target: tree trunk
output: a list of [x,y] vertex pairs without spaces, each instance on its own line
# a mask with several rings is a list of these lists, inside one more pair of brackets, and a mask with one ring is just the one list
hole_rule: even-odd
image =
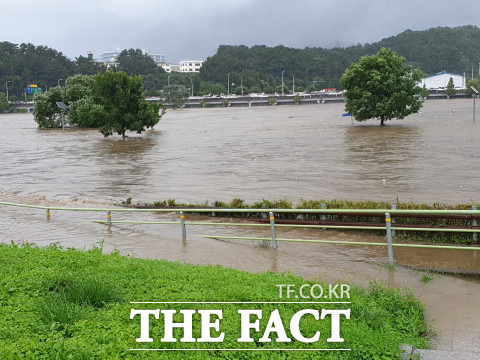
[[381,124],[379,125],[384,126],[385,124],[384,123],[384,119],[381,119]]

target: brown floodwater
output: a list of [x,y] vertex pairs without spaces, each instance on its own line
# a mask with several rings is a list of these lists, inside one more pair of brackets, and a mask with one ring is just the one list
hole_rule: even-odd
[[[201,203],[218,200],[229,201],[235,197],[251,202],[267,199],[287,199],[295,203],[302,199],[335,199],[405,201],[441,203],[479,202],[480,156],[477,152],[480,124],[472,124],[472,100],[438,100],[426,102],[420,113],[381,128],[376,121],[352,124],[351,119],[342,117],[344,104],[181,110],[167,112],[155,129],[140,135],[132,134],[124,141],[117,137],[105,138],[95,130],[39,130],[31,114],[0,114],[0,200],[38,205],[82,207],[106,207],[131,197],[135,203],[174,199],[178,202]],[[475,251],[409,249],[394,248],[395,263],[402,266],[393,271],[386,269],[387,255],[385,248],[280,242],[277,250],[263,246],[260,242],[205,239],[200,235],[216,235],[269,237],[269,228],[189,226],[187,240],[182,242],[179,225],[115,225],[110,228],[89,221],[106,219],[103,213],[53,212],[49,222],[42,210],[0,206],[1,241],[34,242],[43,245],[58,241],[65,247],[89,248],[102,240],[107,251],[117,249],[124,254],[202,264],[212,263],[257,272],[269,270],[281,272],[288,271],[307,277],[334,281],[340,279],[362,284],[375,279],[386,280],[391,286],[400,287],[408,283],[427,302],[427,314],[440,334],[438,346],[445,349],[455,348],[455,327],[460,324],[472,333],[480,336],[480,308],[477,300],[480,296],[480,281],[450,276],[431,275],[435,279],[424,285],[419,279],[425,274],[406,267],[480,272],[480,254]],[[385,241],[384,236],[354,232],[278,228],[278,238],[293,238],[364,241]],[[112,220],[178,220],[175,214],[114,214]],[[193,220],[220,221],[190,216]]]

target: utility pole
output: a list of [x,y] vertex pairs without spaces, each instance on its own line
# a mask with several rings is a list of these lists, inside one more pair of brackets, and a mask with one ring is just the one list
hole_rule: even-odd
[[9,96],[8,83],[12,81],[6,81],[6,95],[7,101],[8,103]]
[[284,96],[284,78],[283,77],[284,71],[282,71],[282,96]]
[[229,97],[230,93],[230,81],[229,79],[230,73],[228,73],[227,82],[228,82],[227,85],[228,91],[227,89],[227,94]]

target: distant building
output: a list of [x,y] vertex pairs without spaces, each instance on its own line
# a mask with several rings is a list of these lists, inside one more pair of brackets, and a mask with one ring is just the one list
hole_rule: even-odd
[[98,62],[105,63],[115,63],[117,58],[119,55],[123,50],[118,48],[116,50],[112,50],[100,52],[100,56],[99,57]]
[[422,87],[425,85],[426,89],[431,90],[439,90],[446,89],[450,78],[452,78],[454,85],[456,89],[466,89],[466,74],[454,74],[443,71],[433,75],[425,77],[422,79],[419,85]]
[[168,73],[176,72],[180,72],[180,65],[175,65],[167,63],[163,63],[162,65],[161,63],[162,68]]
[[165,55],[163,54],[157,54],[151,53],[147,51],[143,50],[145,54],[149,55],[157,64],[158,65],[165,63]]
[[180,72],[199,72],[203,64],[203,61],[197,60],[183,60],[185,61],[180,61]]
[[[100,51],[100,56],[98,60],[98,62],[109,64],[115,63],[117,59],[120,54],[124,49],[116,48],[118,49],[101,52]],[[142,49],[142,53],[147,55],[151,57],[157,64],[158,65],[165,63],[165,56],[164,54],[152,53],[147,50]]]

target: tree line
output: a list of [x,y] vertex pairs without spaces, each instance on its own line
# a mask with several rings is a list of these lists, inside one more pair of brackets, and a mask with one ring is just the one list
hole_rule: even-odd
[[[174,73],[168,74],[147,55],[138,49],[124,50],[117,59],[117,67],[112,70],[125,72],[129,75],[142,77],[144,95],[165,95],[167,85],[181,87],[184,93],[200,95],[227,93],[242,94],[263,92],[267,93],[299,91],[313,91],[328,88],[341,88],[340,78],[347,68],[364,56],[375,55],[382,47],[393,50],[406,59],[406,63],[420,69],[426,76],[442,71],[457,73],[465,73],[470,76],[473,68],[476,77],[480,60],[480,29],[475,26],[463,26],[454,28],[442,27],[421,31],[407,30],[398,35],[384,39],[376,43],[329,49],[317,48],[296,49],[283,46],[269,47],[262,45],[252,47],[223,45],[219,46],[217,52],[205,61],[199,73]],[[36,84],[44,90],[64,85],[67,78],[76,74],[91,75],[105,72],[106,67],[86,57],[80,56],[73,61],[66,58],[62,53],[48,47],[29,44],[18,45],[7,42],[0,42],[0,91],[5,93],[8,86],[10,100],[23,100],[26,96],[25,92],[28,84]]]

